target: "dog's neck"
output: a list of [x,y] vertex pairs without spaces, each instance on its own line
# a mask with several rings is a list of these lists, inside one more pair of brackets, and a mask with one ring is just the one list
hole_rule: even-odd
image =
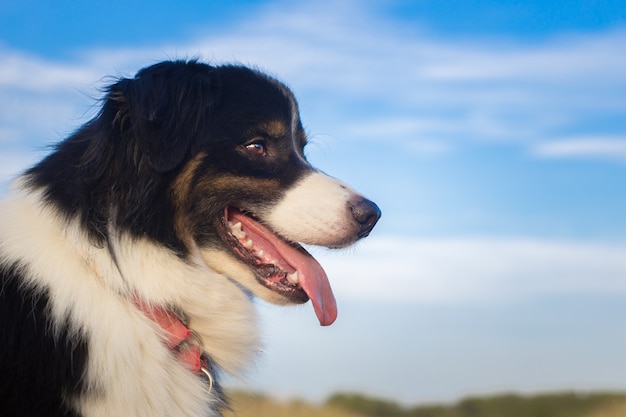
[[[137,296],[132,296],[132,302],[141,312],[161,329],[164,337],[164,345],[173,352],[178,360],[190,369],[190,370],[206,379],[209,386],[209,390],[213,389],[214,381],[210,363],[201,346],[200,340],[189,328],[185,319],[173,311],[162,306],[151,304]],[[83,254],[83,258],[96,276],[101,277],[102,273],[100,269],[93,258]]]

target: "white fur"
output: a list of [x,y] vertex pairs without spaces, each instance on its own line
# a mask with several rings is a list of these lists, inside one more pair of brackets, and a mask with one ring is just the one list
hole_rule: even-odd
[[291,241],[314,245],[332,247],[344,246],[351,243],[358,227],[349,208],[349,201],[358,196],[352,188],[338,180],[320,172],[314,172],[302,179],[286,193],[282,200],[267,213],[263,218],[273,230]]
[[92,246],[76,221],[65,224],[53,208],[42,204],[40,194],[36,192],[26,193],[18,189],[13,196],[0,204],[0,263],[20,261],[26,268],[27,284],[50,291],[52,317],[58,324],[68,317],[74,331],[87,333],[89,353],[86,381],[95,395],[81,398],[75,405],[85,416],[120,416],[127,415],[153,417],[212,416],[210,404],[216,401],[215,393],[209,393],[205,382],[184,367],[165,346],[159,328],[134,306],[130,298],[134,294],[154,305],[174,305],[182,308],[190,320],[190,328],[200,335],[204,349],[214,362],[228,372],[237,373],[251,360],[258,342],[254,310],[249,299],[234,282],[210,269],[198,253],[193,255],[191,262],[185,263],[167,250],[144,239],[133,239],[125,235],[115,236],[112,244],[116,263],[107,249]]

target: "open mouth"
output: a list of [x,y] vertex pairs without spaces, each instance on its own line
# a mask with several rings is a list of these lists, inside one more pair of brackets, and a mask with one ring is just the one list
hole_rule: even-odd
[[296,243],[287,241],[273,232],[248,213],[234,207],[225,207],[222,224],[224,240],[238,258],[251,268],[257,279],[262,285],[296,303],[303,303],[311,299],[316,314],[321,325],[326,326],[331,324],[335,321],[337,314],[336,303],[326,274],[321,266],[303,247]]

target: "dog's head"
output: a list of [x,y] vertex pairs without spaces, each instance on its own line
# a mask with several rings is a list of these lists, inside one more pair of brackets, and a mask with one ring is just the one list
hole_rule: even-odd
[[115,189],[126,197],[114,216],[120,227],[137,235],[150,237],[175,250],[183,256],[197,251],[210,267],[234,280],[250,292],[270,302],[279,304],[302,303],[311,299],[321,325],[330,325],[336,318],[336,305],[326,274],[317,262],[299,243],[335,248],[347,246],[368,235],[380,217],[379,207],[342,183],[313,168],[307,161],[303,151],[307,141],[294,96],[285,85],[257,71],[238,66],[210,66],[196,62],[162,62],[142,70],[132,79],[123,79],[111,86],[95,130],[108,130],[107,134],[98,133],[85,153],[94,173],[91,188],[98,189],[104,177],[117,182]]

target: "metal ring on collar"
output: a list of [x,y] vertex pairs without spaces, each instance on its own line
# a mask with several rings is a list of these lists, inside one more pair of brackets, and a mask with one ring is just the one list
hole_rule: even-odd
[[201,367],[200,369],[203,374],[207,377],[208,381],[208,386],[209,384],[208,391],[210,392],[212,391],[214,384],[214,380],[209,370],[204,367]]

